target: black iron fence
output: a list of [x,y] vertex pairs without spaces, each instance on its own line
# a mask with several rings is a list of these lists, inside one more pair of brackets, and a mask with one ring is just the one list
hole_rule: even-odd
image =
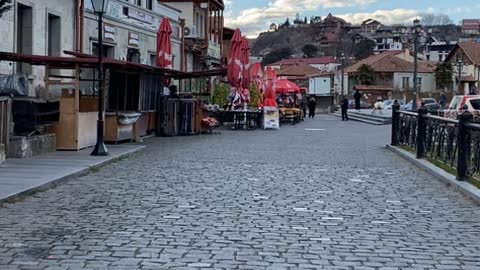
[[417,158],[427,158],[432,160],[455,171],[459,180],[465,180],[469,178],[474,178],[480,180],[480,124],[474,123],[472,114],[467,111],[459,115],[457,120],[436,116],[431,114],[423,107],[419,108],[417,112],[400,111],[399,108],[394,106],[392,118],[392,133],[391,144],[394,146],[400,146],[415,151]]

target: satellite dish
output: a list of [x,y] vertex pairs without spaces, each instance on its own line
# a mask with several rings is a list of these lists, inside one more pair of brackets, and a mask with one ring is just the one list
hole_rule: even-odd
[[186,36],[190,36],[191,32],[191,29],[189,27],[185,27],[184,30],[184,35]]

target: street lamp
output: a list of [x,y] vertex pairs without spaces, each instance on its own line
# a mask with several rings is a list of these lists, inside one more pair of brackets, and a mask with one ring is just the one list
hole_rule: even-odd
[[97,132],[97,141],[94,149],[91,154],[93,156],[108,156],[108,151],[104,142],[104,131],[103,108],[103,61],[102,57],[103,51],[103,36],[102,32],[103,24],[102,22],[105,11],[108,4],[108,0],[92,0],[94,12],[98,17],[98,44],[97,48],[98,58],[98,109]]
[[457,95],[459,95],[461,90],[462,75],[463,57],[460,53],[458,56],[457,54],[457,60],[456,60],[458,68],[458,78],[457,91]]
[[416,19],[413,21],[414,27],[414,72],[413,77],[414,83],[413,81],[414,89],[414,98],[412,106],[414,110],[416,109],[417,105],[417,101],[419,94],[418,92],[417,94],[418,88],[418,81],[417,77],[418,69],[418,40],[419,34],[421,30],[420,20]]

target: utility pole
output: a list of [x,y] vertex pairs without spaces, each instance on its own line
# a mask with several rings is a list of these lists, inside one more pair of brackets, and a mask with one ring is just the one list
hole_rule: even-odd
[[412,107],[413,111],[417,109],[417,100],[419,95],[418,90],[419,92],[418,85],[418,41],[419,33],[421,29],[420,20],[416,19],[415,19],[413,23],[414,23],[414,68],[413,79],[414,93],[413,91],[414,97]]

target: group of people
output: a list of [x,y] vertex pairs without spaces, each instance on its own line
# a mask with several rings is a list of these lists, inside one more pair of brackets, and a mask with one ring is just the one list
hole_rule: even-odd
[[299,99],[299,107],[302,109],[303,113],[303,118],[306,117],[307,113],[307,109],[308,107],[308,113],[309,111],[308,118],[314,118],[315,116],[315,112],[317,104],[314,97],[311,97],[309,101],[307,103],[307,98],[304,96],[303,95],[301,99]]

